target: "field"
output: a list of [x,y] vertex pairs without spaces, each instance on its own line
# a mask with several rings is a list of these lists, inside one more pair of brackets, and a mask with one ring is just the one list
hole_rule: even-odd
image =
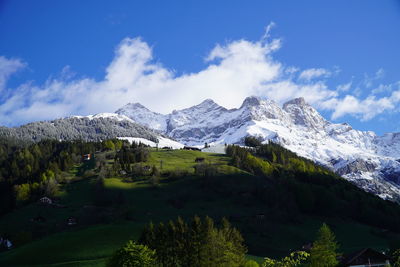
[[[238,188],[245,189],[256,177],[241,170],[229,165],[230,159],[224,155],[181,150],[169,151],[160,150],[151,152],[147,165],[155,165],[163,173],[173,172],[186,173],[184,177],[174,178],[163,176],[155,186],[148,178],[138,177],[131,179],[116,177],[105,179],[105,188],[110,199],[118,199],[111,205],[100,207],[93,205],[93,192],[95,177],[82,178],[80,168],[89,166],[79,166],[69,174],[70,182],[63,185],[59,195],[59,203],[67,207],[61,208],[44,206],[34,203],[19,209],[0,218],[0,232],[14,233],[20,237],[22,245],[14,249],[0,254],[0,266],[104,266],[107,258],[127,240],[138,238],[144,225],[151,221],[156,222],[166,221],[179,217],[189,219],[195,215],[204,216],[208,215],[218,221],[225,216],[241,230],[249,249],[249,253],[259,261],[265,256],[272,257],[280,257],[295,249],[299,249],[303,245],[314,240],[316,232],[323,222],[327,222],[337,236],[343,253],[366,247],[372,247],[384,251],[400,239],[398,235],[353,222],[336,219],[307,216],[298,216],[284,223],[271,217],[265,208],[260,219],[260,205],[249,205],[252,203],[239,203],[235,194],[227,194],[226,188]],[[209,190],[203,178],[194,176],[195,159],[199,157],[205,158],[205,162],[217,166],[221,175],[215,183],[220,184],[222,190]],[[77,217],[78,225],[68,227],[65,222],[69,216]],[[32,222],[31,219],[39,215],[45,218],[44,222]],[[38,239],[30,233],[41,233],[43,237]]]

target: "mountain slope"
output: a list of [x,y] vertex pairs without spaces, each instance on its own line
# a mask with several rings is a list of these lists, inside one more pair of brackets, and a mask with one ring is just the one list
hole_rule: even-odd
[[[125,115],[137,122],[159,131],[183,143],[190,145],[202,145],[206,142],[210,144],[237,143],[243,143],[245,137],[250,135],[259,137],[264,143],[270,140],[278,143],[302,156],[313,160],[335,171],[364,189],[389,199],[399,199],[400,195],[400,133],[387,134],[381,137],[370,131],[357,131],[347,124],[338,124],[332,123],[323,118],[313,107],[305,102],[303,98],[297,98],[286,103],[281,107],[273,101],[256,97],[247,97],[239,109],[227,109],[220,106],[210,99],[204,101],[198,105],[182,110],[174,111],[170,114],[164,115],[152,112],[139,104],[129,104],[117,111],[118,115]],[[142,115],[143,110],[147,111],[146,116]]]
[[97,141],[120,137],[129,137],[140,138],[156,142],[161,138],[166,139],[158,134],[144,126],[136,123],[127,117],[113,113],[101,113],[96,115],[82,116],[76,116],[48,121],[33,122],[19,127],[12,128],[0,127],[0,137],[10,137],[21,140],[37,142],[44,139],[69,140]]

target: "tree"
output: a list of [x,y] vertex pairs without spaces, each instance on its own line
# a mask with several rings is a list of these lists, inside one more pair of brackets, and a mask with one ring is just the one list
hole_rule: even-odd
[[261,138],[259,138],[252,136],[247,136],[244,141],[246,146],[251,147],[256,147],[261,145],[262,144],[261,142]]
[[397,249],[393,254],[392,259],[393,257],[393,267],[400,267],[400,249]]
[[244,267],[258,267],[260,266],[256,261],[252,260],[248,260],[245,264]]
[[310,267],[327,267],[336,266],[338,263],[337,256],[338,258],[337,248],[338,250],[338,245],[336,241],[335,242],[335,237],[333,233],[328,226],[324,223],[319,230],[317,240],[313,244],[310,254]]
[[186,223],[180,218],[175,221],[170,221],[166,226],[162,223],[156,226],[150,225],[144,229],[140,238],[140,242],[157,252],[157,261],[164,267],[174,266],[218,267],[222,266],[231,267],[245,266],[245,254],[247,250],[243,244],[243,239],[239,232],[229,224],[228,220],[223,220],[221,227],[216,227],[213,220],[207,216],[203,221],[199,217],[195,216],[190,225]]
[[306,252],[302,251],[298,251],[292,253],[288,256],[280,260],[276,260],[268,258],[265,258],[265,260],[262,265],[262,267],[292,267],[299,266],[305,262],[310,255]]
[[31,193],[29,184],[22,184],[20,185],[15,185],[14,188],[16,203],[19,205],[29,200],[31,196]]
[[156,264],[156,255],[155,251],[148,248],[147,246],[138,244],[132,241],[128,241],[125,245],[114,253],[107,264],[108,267],[154,267]]

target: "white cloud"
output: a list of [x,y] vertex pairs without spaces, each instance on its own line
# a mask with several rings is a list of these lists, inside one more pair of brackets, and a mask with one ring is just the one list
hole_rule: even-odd
[[8,59],[4,56],[0,56],[0,93],[4,89],[7,81],[11,75],[20,70],[24,68],[26,65],[25,63],[18,59]]
[[[15,125],[36,120],[44,120],[73,115],[85,115],[103,112],[112,112],[129,102],[139,102],[157,112],[165,113],[197,104],[207,98],[211,98],[221,105],[228,108],[239,107],[246,96],[257,95],[272,99],[281,104],[296,97],[305,97],[306,101],[318,108],[332,111],[332,118],[336,119],[348,114],[367,120],[383,112],[394,109],[400,98],[400,90],[392,92],[390,96],[378,98],[372,95],[363,100],[349,94],[342,97],[343,92],[348,92],[353,82],[340,85],[335,90],[329,89],[325,80],[317,80],[331,76],[333,72],[323,69],[308,69],[303,71],[293,66],[286,67],[272,58],[272,54],[281,47],[280,39],[267,40],[271,26],[266,28],[266,35],[259,41],[236,40],[222,45],[216,45],[205,58],[206,67],[198,72],[179,75],[154,60],[152,48],[140,38],[125,38],[116,48],[114,58],[106,69],[104,78],[99,81],[89,78],[77,78],[68,66],[57,75],[40,85],[29,82],[9,90],[10,94],[0,103],[0,124]],[[11,60],[0,56],[0,85],[4,86],[11,74],[25,66],[20,60]],[[301,82],[297,82],[293,77],[297,74]]]
[[71,80],[69,76],[64,75],[67,69],[59,77],[49,79],[45,84],[38,86],[30,84],[24,84],[13,90],[13,95],[0,105],[0,122],[7,125],[23,123],[28,121],[48,119],[75,114],[89,114],[108,111],[112,112],[129,102],[140,102],[152,109],[159,112],[169,112],[174,109],[183,108],[196,104],[207,98],[212,98],[217,102],[227,107],[236,107],[240,105],[244,98],[257,93],[264,84],[272,81],[280,76],[282,67],[280,63],[274,61],[270,55],[274,51],[280,47],[280,40],[274,40],[267,42],[251,42],[244,40],[234,41],[225,45],[216,45],[206,58],[207,67],[198,72],[176,76],[174,72],[166,68],[153,60],[151,47],[139,38],[125,38],[116,49],[114,58],[107,68],[104,79],[100,81],[88,78]]
[[349,91],[352,85],[352,82],[348,82],[350,83],[342,84],[338,85],[337,88],[338,91],[342,91],[344,92]]
[[333,110],[332,119],[336,119],[341,117],[345,115],[352,115],[360,118],[364,121],[371,119],[376,116],[386,111],[394,110],[396,106],[400,101],[400,90],[393,92],[390,96],[378,98],[372,94],[366,98],[361,100],[351,95],[347,95],[341,99],[334,98],[330,99],[322,104],[321,106],[326,109]]
[[381,68],[377,70],[375,74],[371,76],[367,74],[364,74],[364,83],[365,87],[369,88],[373,86],[374,82],[381,79],[385,76],[385,72],[383,68]]
[[331,72],[325,69],[321,68],[310,68],[312,69],[307,69],[301,72],[299,76],[299,79],[308,81],[316,78],[325,77],[329,77],[331,74]]

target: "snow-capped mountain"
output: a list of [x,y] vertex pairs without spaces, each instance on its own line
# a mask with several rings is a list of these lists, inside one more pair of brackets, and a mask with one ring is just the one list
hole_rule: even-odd
[[338,124],[332,123],[323,118],[314,108],[305,102],[303,98],[294,99],[286,103],[281,107],[273,101],[256,97],[247,97],[239,109],[227,109],[208,99],[198,105],[182,110],[174,111],[170,114],[164,115],[153,112],[139,104],[129,104],[118,110],[117,114],[126,116],[138,123],[158,131],[188,145],[202,145],[206,142],[210,144],[243,143],[244,138],[249,135],[261,137],[264,142],[271,140],[278,143],[302,156],[313,160],[330,168],[339,174],[368,191],[374,192],[384,198],[400,200],[400,133],[392,133],[379,136],[370,131],[357,131],[347,124]]
[[166,146],[180,149],[183,145],[160,134],[142,125],[135,122],[126,116],[113,113],[98,113],[100,114],[85,116],[73,116],[66,118],[57,119],[52,121],[42,121],[30,123],[19,127],[12,128],[0,127],[0,136],[14,138],[30,142],[37,142],[44,139],[73,140],[98,141],[113,138],[119,138],[131,141],[141,142],[151,146],[158,146],[162,147]]

